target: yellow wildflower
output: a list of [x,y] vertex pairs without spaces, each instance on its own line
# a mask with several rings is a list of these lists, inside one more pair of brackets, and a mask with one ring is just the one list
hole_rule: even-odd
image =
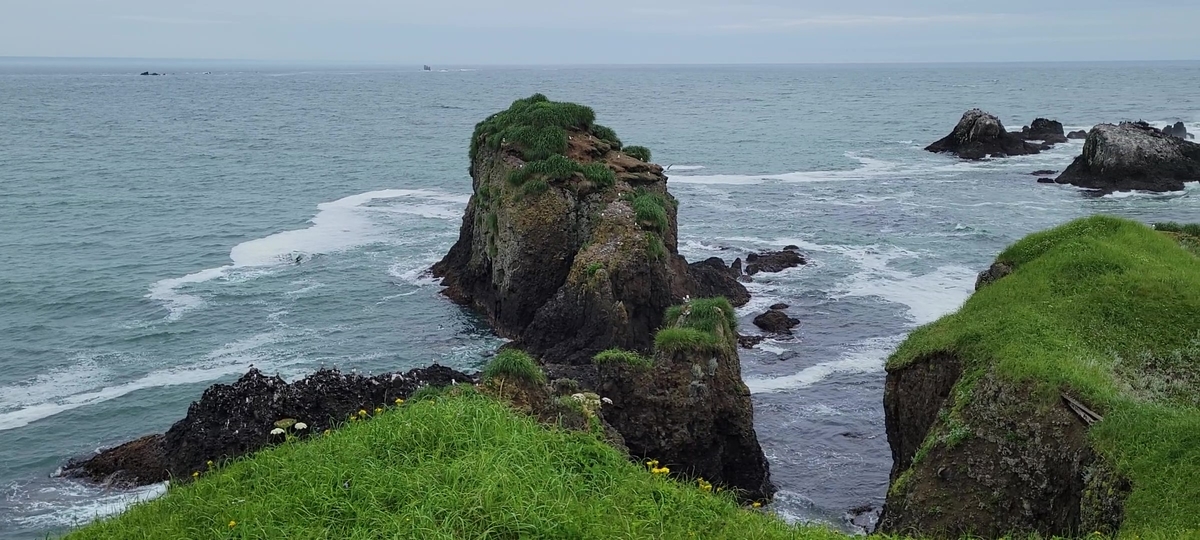
[[327,429],[322,433],[326,436],[328,436],[331,432],[331,430]]
[[762,506],[761,502],[757,501],[755,501],[752,503],[752,507],[755,508],[759,508]]
[[211,468],[214,466],[214,462],[211,460],[210,460],[206,462],[207,467]]
[[402,405],[404,402],[404,400],[400,398],[398,398],[395,400],[395,404],[398,405]]
[[646,462],[646,464],[650,469],[656,468],[659,463],[658,460],[651,460]]
[[230,528],[234,528],[237,524],[237,522],[232,520],[231,520],[228,525]]
[[383,409],[381,408],[376,408],[375,410],[375,414],[379,414],[383,412]]
[[358,412],[358,416],[360,417],[364,417],[367,415],[367,411],[363,409],[360,409]]
[[200,473],[197,471],[195,472],[193,472],[192,475],[193,478],[198,478],[198,477]]

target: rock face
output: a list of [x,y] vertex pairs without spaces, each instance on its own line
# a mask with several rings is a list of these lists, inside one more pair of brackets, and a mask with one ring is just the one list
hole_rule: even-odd
[[[974,290],[977,291],[986,286],[1012,273],[1013,269],[1012,265],[1002,262],[996,262],[987,269],[978,275]],[[1043,180],[1039,178],[1039,183]]]
[[982,159],[986,157],[1001,157],[1032,154],[1038,154],[1041,150],[1039,145],[1026,142],[1021,134],[1008,132],[998,118],[979,109],[971,109],[964,114],[950,135],[928,146],[926,150],[932,152],[955,154],[965,159]]
[[1066,143],[1068,139],[1064,132],[1063,126],[1060,122],[1043,118],[1037,118],[1030,125],[1023,128],[1021,135],[1027,140],[1038,140],[1049,144]]
[[[633,456],[657,459],[678,474],[702,476],[708,481],[737,488],[756,498],[773,494],[767,465],[753,429],[753,407],[740,376],[735,321],[722,324],[719,336],[693,338],[713,346],[663,349],[656,344],[656,331],[665,326],[687,326],[688,317],[677,314],[667,321],[668,308],[681,304],[708,311],[718,301],[733,316],[729,302],[699,298],[720,296],[740,304],[750,297],[739,281],[740,260],[729,267],[719,258],[690,265],[677,253],[676,205],[660,167],[625,155],[611,130],[594,124],[594,112],[578,105],[552,102],[537,94],[480,123],[474,136],[471,169],[474,193],[467,207],[458,241],[432,271],[443,280],[446,296],[483,314],[500,335],[514,339],[509,346],[524,350],[540,362],[552,378],[577,380],[582,387],[615,402],[604,410],[604,418],[618,431]],[[655,358],[649,371],[625,364],[594,364],[596,353],[614,348]]]
[[1089,133],[1081,155],[1057,178],[1056,182],[1107,192],[1131,190],[1164,191],[1178,191],[1184,189],[1184,182],[1200,180],[1200,145],[1170,136],[1143,122],[1126,122],[1118,125],[1100,124]]
[[[769,464],[762,451],[753,428],[753,410],[749,390],[741,378],[734,314],[730,308],[711,329],[712,344],[698,347],[659,347],[653,355],[653,367],[646,369],[610,364],[587,366],[547,366],[547,371],[579,380],[582,385],[613,401],[612,405],[604,407],[604,419],[616,427],[633,457],[654,459],[686,478],[703,478],[715,484],[738,489],[743,499],[756,500],[770,499],[775,490],[769,479]],[[700,310],[714,310],[710,301],[702,300],[686,304],[678,318],[664,322],[667,328],[702,327],[695,322],[704,315]]]
[[331,428],[360,409],[371,411],[401,398],[406,398],[423,385],[446,386],[456,383],[474,383],[473,377],[438,365],[427,368],[370,377],[324,369],[292,384],[277,377],[269,377],[253,369],[233,384],[217,384],[208,388],[199,400],[190,406],[186,417],[172,426],[165,434],[148,436],[105,451],[89,459],[73,461],[64,467],[63,475],[126,485],[142,485],[171,479],[188,479],[193,472],[207,470],[207,461],[221,462],[251,453],[279,440],[269,435],[278,420],[291,419],[307,424],[306,430],[294,432],[301,437]]
[[1110,534],[1121,528],[1123,502],[1130,489],[1090,447],[1085,423],[1064,405],[1047,410],[1027,398],[1029,388],[1001,381],[990,372],[974,384],[969,405],[953,413],[962,364],[953,354],[938,354],[929,355],[901,369],[889,368],[885,388],[886,429],[893,456],[892,483],[877,531],[931,538],[1026,536],[1035,533],[1047,536],[1075,537],[1095,530]]
[[[503,135],[476,130],[471,168],[474,192],[468,204],[457,243],[433,269],[434,275],[442,278],[446,296],[483,314],[500,335],[513,339],[519,348],[553,363],[589,363],[595,353],[612,347],[649,352],[653,333],[661,324],[664,311],[687,296],[723,296],[738,303],[750,297],[728,270],[718,271],[710,261],[690,267],[677,252],[676,201],[667,190],[662,168],[621,153],[619,143],[598,137],[612,130],[593,128],[591,117],[584,122],[565,127],[565,161],[559,156],[536,161],[529,149],[497,140]],[[513,181],[525,166],[535,170],[556,159],[567,167],[607,169],[610,180],[598,183],[579,173],[547,178],[531,178],[523,184]],[[493,117],[519,123],[521,111],[565,106],[536,95]],[[546,186],[530,192],[527,185]]]
[[777,309],[772,309],[757,316],[753,321],[756,326],[766,331],[781,334],[792,335],[791,329],[800,324],[799,320],[788,316],[785,312]]
[[1067,133],[1067,139],[1086,139],[1087,135],[1087,131],[1083,130],[1078,130]]

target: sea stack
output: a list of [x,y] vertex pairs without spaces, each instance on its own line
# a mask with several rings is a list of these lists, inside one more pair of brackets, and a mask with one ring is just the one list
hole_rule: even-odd
[[1002,157],[1040,153],[1041,145],[1026,142],[1021,134],[1008,132],[997,117],[979,109],[973,109],[964,113],[952,132],[942,139],[926,147],[927,152],[950,153],[965,159],[977,160],[987,157]]
[[1116,191],[1141,190],[1161,192],[1184,190],[1184,182],[1200,181],[1200,145],[1167,134],[1143,122],[1124,122],[1118,125],[1108,124],[1098,125],[1089,132],[1081,154],[1055,181],[1060,184],[1069,184],[1106,193]]
[[[735,487],[756,499],[773,494],[767,464],[753,429],[751,401],[741,377],[729,302],[699,299],[719,296],[744,302],[749,297],[734,271],[718,260],[690,266],[677,252],[676,200],[668,191],[662,167],[645,161],[650,151],[640,147],[625,149],[613,130],[595,123],[595,113],[586,106],[551,101],[541,94],[515,101],[510,108],[481,121],[473,135],[470,154],[473,189],[456,243],[433,269],[449,298],[482,314],[501,336],[539,360],[551,377],[569,377],[615,403],[604,415],[624,438],[631,455],[673,462],[671,469]],[[653,358],[651,370],[626,369],[596,360],[606,350]],[[669,339],[671,334],[685,334],[696,339],[686,343]],[[680,327],[662,337],[662,327]]]

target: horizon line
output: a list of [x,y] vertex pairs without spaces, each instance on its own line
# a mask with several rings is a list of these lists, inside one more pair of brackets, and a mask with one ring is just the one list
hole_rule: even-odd
[[564,63],[551,62],[539,63],[438,63],[403,61],[364,61],[342,60],[213,58],[149,57],[125,56],[116,57],[58,56],[20,56],[0,55],[0,62],[17,60],[36,61],[149,61],[250,63],[259,64],[299,64],[329,66],[381,67],[404,66],[493,67],[637,67],[705,66],[720,67],[747,66],[821,66],[844,65],[969,65],[990,64],[994,65],[1011,64],[1115,64],[1150,63],[1198,63],[1200,59],[1072,60],[984,60],[974,61],[920,60],[876,61],[742,62],[663,62],[659,63],[601,62]]

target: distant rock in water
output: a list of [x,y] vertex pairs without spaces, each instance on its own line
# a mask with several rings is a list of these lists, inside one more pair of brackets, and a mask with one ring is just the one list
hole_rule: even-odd
[[1022,136],[1027,140],[1036,140],[1043,141],[1051,145],[1059,143],[1066,143],[1068,139],[1064,132],[1063,126],[1060,122],[1043,118],[1037,118],[1032,122],[1030,126],[1025,126],[1022,130]]
[[926,147],[927,151],[941,153],[952,153],[962,158],[975,160],[987,157],[1003,157],[1021,155],[1036,154],[1041,151],[1041,146],[1026,142],[1021,134],[1008,132],[998,118],[979,109],[971,109],[964,114],[950,135]]
[[697,297],[708,297],[725,296],[733,306],[742,306],[750,300],[750,294],[737,280],[742,276],[740,259],[735,261],[731,266],[726,266],[723,259],[715,256],[706,260],[689,264],[688,272],[694,281],[694,290]]
[[1050,184],[1054,184],[1055,180],[1053,178],[1047,177],[1037,178],[1037,183]]
[[1185,182],[1200,181],[1200,145],[1168,135],[1144,122],[1124,122],[1118,125],[1102,124],[1092,129],[1087,138],[1081,155],[1056,179],[1057,183],[1098,190],[1105,193],[1117,191],[1140,190],[1162,192],[1183,190]]
[[1036,176],[1046,176],[1055,174],[1059,171],[1053,170],[1046,169],[1042,170],[1038,170],[1029,174]]
[[763,330],[779,334],[792,335],[791,329],[800,324],[799,320],[791,317],[781,310],[772,309],[762,314],[761,314],[754,319],[754,324]]
[[798,252],[798,246],[787,246],[781,251],[770,251],[748,254],[746,258],[746,274],[752,276],[761,272],[766,273],[774,273],[790,268],[807,264],[807,260]]
[[171,479],[189,479],[193,472],[208,470],[207,461],[222,462],[249,454],[279,440],[270,434],[280,420],[290,419],[307,425],[303,432],[289,428],[299,437],[323,432],[360,410],[370,411],[393,403],[396,398],[406,398],[423,386],[446,386],[456,383],[474,384],[472,376],[444,367],[435,365],[402,373],[391,373],[369,377],[356,374],[343,374],[335,370],[322,370],[291,384],[278,377],[269,377],[254,368],[231,385],[217,384],[209,387],[198,401],[192,403],[185,418],[174,424],[165,434],[147,436],[102,452],[90,458],[70,462],[63,469],[64,476],[81,478],[121,485],[143,485]]
[[431,66],[427,65],[423,65],[423,71],[432,71],[432,70]]
[[1067,134],[1067,138],[1075,140],[1080,139],[1086,139],[1087,135],[1087,131],[1083,130],[1079,130],[1075,131],[1072,131]]
[[1165,134],[1171,136],[1182,139],[1194,138],[1188,132],[1184,123],[1180,121],[1172,125],[1165,126],[1161,131]]
[[141,76],[158,76],[161,74],[154,72],[147,72],[149,71],[140,73]]

